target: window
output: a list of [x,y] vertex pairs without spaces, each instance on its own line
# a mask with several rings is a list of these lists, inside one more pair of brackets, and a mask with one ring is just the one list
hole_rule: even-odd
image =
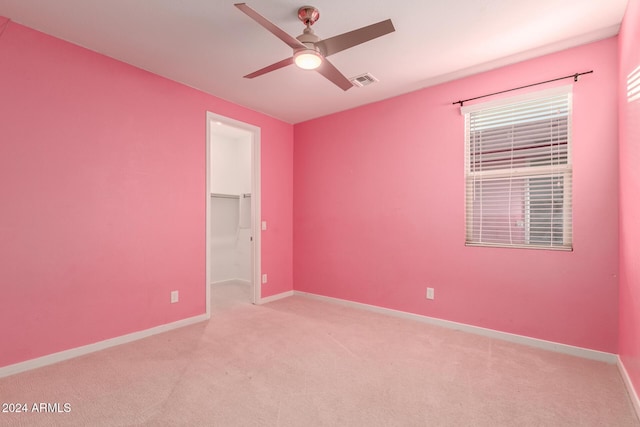
[[638,66],[628,75],[627,82],[627,99],[629,103],[640,99],[640,66]]
[[557,249],[572,250],[572,208],[571,121],[571,85],[518,98],[461,107],[465,118],[466,233],[466,245]]

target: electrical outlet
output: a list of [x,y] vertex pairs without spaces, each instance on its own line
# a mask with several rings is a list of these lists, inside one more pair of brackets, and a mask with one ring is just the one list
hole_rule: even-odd
[[267,276],[266,272],[265,274],[262,274],[262,283],[265,284],[268,282]]
[[179,302],[179,293],[176,289],[175,291],[171,291],[170,301],[171,303],[175,303]]
[[267,222],[265,221],[261,221],[261,228],[263,231],[267,230]]
[[428,287],[426,293],[426,298],[432,300],[434,300],[434,288],[432,288]]

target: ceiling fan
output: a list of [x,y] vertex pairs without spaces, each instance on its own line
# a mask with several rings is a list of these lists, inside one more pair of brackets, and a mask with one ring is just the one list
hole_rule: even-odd
[[395,31],[394,27],[390,19],[383,21],[326,39],[321,39],[315,35],[311,27],[320,17],[318,9],[312,6],[304,6],[298,9],[298,17],[306,27],[301,35],[295,38],[291,36],[244,3],[239,3],[234,5],[293,49],[293,56],[270,65],[245,76],[250,79],[284,67],[293,64],[303,69],[315,70],[345,91],[353,87],[352,82],[348,79],[332,64],[325,58],[336,53]]

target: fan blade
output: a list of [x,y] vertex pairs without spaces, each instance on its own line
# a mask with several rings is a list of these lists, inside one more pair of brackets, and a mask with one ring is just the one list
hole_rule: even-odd
[[293,57],[291,57],[270,65],[254,72],[244,76],[244,78],[250,79],[267,73],[284,67],[290,65],[294,63]]
[[338,69],[325,58],[324,58],[321,65],[315,70],[336,85],[345,91],[353,87],[353,83],[346,78]]
[[302,48],[306,48],[306,46],[296,39],[288,34],[244,3],[233,4],[243,12],[292,48],[295,49]]
[[390,19],[367,26],[320,41],[315,44],[319,47],[324,56],[328,56],[357,45],[390,33],[396,31]]

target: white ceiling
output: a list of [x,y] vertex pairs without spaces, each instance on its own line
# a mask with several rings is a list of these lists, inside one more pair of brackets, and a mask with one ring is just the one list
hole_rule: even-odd
[[[331,56],[330,61],[349,78],[367,72],[379,79],[378,83],[344,92],[317,73],[290,66],[250,80],[242,76],[292,55],[289,47],[233,6],[235,0],[0,0],[0,14],[17,22],[214,95],[291,123],[295,123],[380,100],[478,72],[615,35],[625,11],[627,0],[398,0],[394,1],[336,0],[317,0],[311,3],[320,10],[320,18],[313,28],[318,36],[326,38],[390,18],[397,31]],[[297,18],[297,10],[309,0],[244,0],[247,4],[294,37],[302,33],[303,25]]]

